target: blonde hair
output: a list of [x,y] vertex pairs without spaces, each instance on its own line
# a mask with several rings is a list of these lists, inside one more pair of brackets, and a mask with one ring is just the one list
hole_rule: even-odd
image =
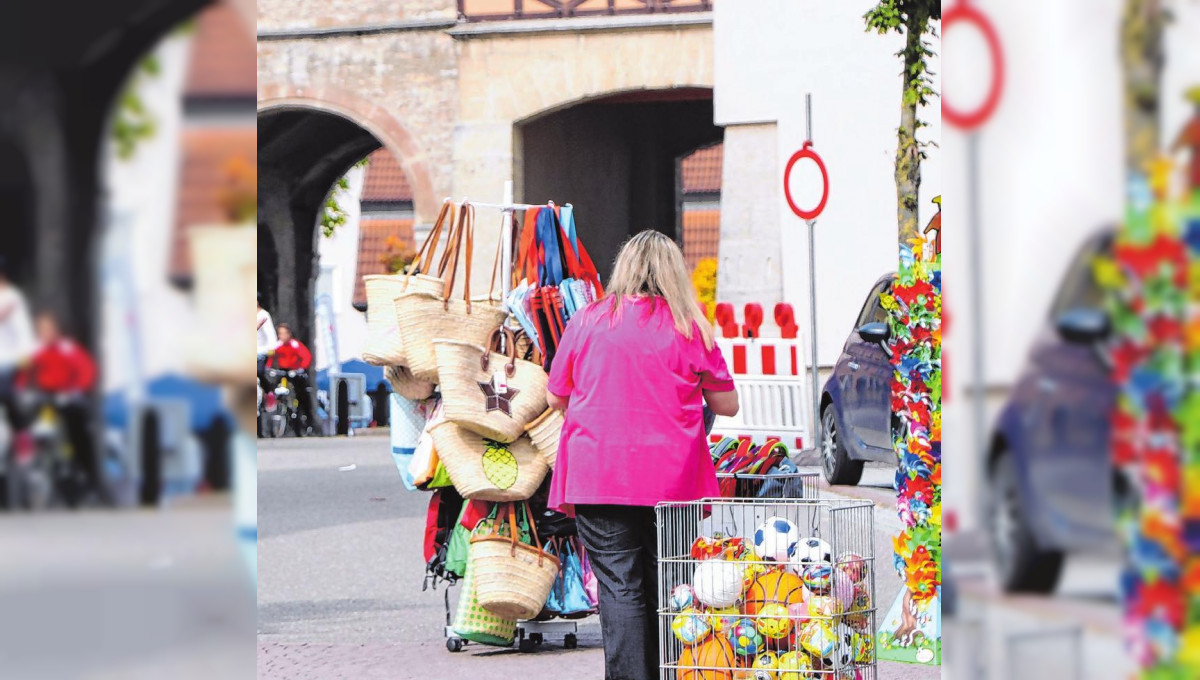
[[692,340],[694,324],[698,328],[706,349],[713,347],[713,332],[698,304],[698,297],[693,286],[682,251],[672,239],[657,231],[647,230],[637,234],[624,243],[616,258],[613,272],[606,289],[605,299],[611,298],[610,313],[614,319],[620,314],[622,300],[627,296],[647,296],[660,299],[668,305],[676,330],[688,340]]

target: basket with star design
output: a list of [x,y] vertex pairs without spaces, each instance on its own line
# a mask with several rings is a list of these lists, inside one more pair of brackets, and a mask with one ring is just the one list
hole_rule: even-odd
[[[434,344],[445,419],[480,435],[499,442],[511,442],[521,437],[527,424],[539,417],[547,407],[546,389],[548,378],[540,364],[517,357],[517,339],[512,331],[502,326],[493,332],[488,348],[458,340],[436,339]],[[497,351],[503,341],[504,353]]]
[[548,465],[526,436],[509,443],[502,443],[479,435],[446,420],[428,429],[438,456],[455,488],[464,498],[497,502],[526,500],[535,493],[549,471]]

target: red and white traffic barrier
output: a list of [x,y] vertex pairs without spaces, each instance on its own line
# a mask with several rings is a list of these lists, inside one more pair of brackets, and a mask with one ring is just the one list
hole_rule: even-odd
[[803,360],[805,346],[799,332],[791,305],[782,302],[774,306],[774,325],[763,328],[763,307],[757,303],[747,303],[743,309],[743,321],[739,325],[732,303],[719,303],[714,311],[718,334],[717,343],[733,375],[741,406],[740,414],[732,418],[717,417],[711,437],[714,442],[726,436],[742,439],[749,438],[759,445],[771,438],[778,439],[793,450],[802,450],[811,427],[808,382],[809,371]]

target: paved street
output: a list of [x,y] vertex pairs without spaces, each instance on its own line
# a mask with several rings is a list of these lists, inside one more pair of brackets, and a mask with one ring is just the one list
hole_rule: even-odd
[[[444,590],[422,592],[423,563],[420,548],[428,494],[407,492],[400,483],[383,437],[372,434],[348,439],[316,439],[261,442],[259,450],[259,677],[271,679],[387,678],[391,680],[436,678],[519,677],[531,680],[596,680],[603,676],[602,644],[595,618],[580,623],[580,648],[564,651],[560,639],[550,638],[538,654],[524,655],[512,650],[470,646],[462,653],[452,654],[444,649]],[[876,542],[885,551],[899,523],[891,506],[890,471],[882,468],[867,470],[863,494],[877,499]],[[938,669],[882,664],[880,679],[938,678]],[[878,581],[880,606],[890,604],[901,584],[890,569],[882,569]],[[459,589],[453,588],[449,599],[453,607]]]
[[19,680],[179,680],[238,679],[252,677],[255,660],[249,640],[253,627],[254,586],[234,542],[234,527],[227,496],[187,499],[186,504],[159,511],[99,511],[37,515],[0,515],[0,678]]

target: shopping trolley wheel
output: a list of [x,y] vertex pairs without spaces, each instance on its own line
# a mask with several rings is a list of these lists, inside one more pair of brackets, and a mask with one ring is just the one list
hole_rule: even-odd
[[578,640],[576,634],[571,633],[564,636],[564,647],[567,649],[576,649],[578,646]]
[[544,642],[544,638],[542,633],[531,633],[529,636],[529,640],[536,646],[541,646]]
[[464,640],[456,637],[447,638],[446,645],[447,648],[450,652],[455,653],[462,651],[464,644]]
[[535,651],[536,645],[532,639],[533,638],[522,638],[519,642],[518,648],[520,653],[531,653]]

